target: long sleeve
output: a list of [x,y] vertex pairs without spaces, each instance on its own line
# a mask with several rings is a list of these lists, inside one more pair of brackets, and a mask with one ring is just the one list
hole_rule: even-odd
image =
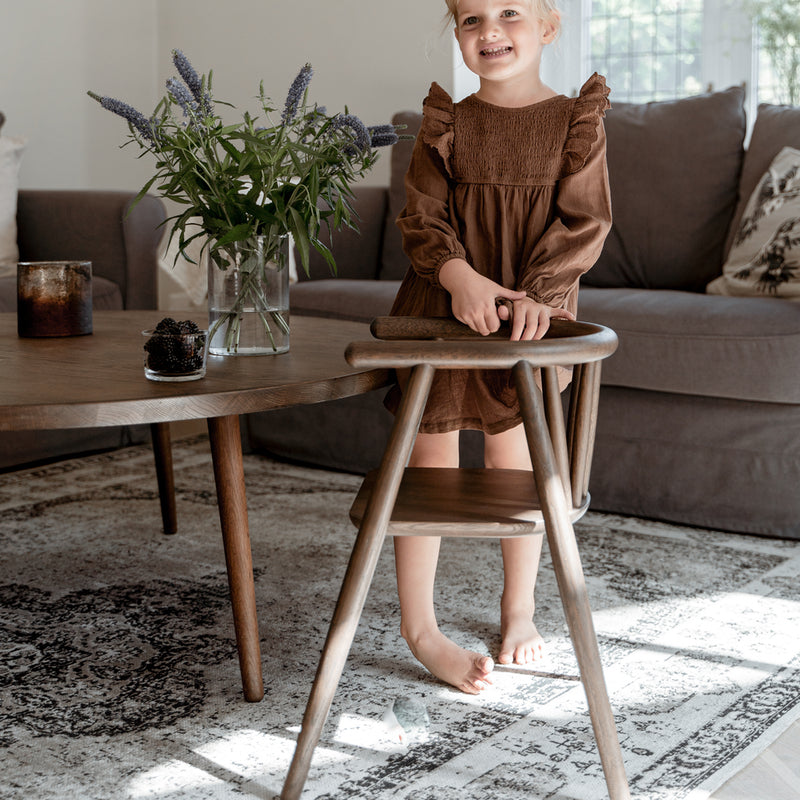
[[456,232],[456,225],[452,219],[451,181],[449,163],[453,138],[453,104],[448,94],[434,83],[424,104],[422,125],[405,179],[406,204],[397,221],[403,240],[403,248],[417,274],[438,287],[438,270],[449,258],[465,258],[465,250]]
[[611,204],[606,161],[606,142],[602,119],[598,119],[594,140],[583,167],[563,177],[559,182],[555,199],[552,221],[533,248],[519,274],[517,288],[525,291],[535,300],[553,307],[572,305],[579,278],[595,264],[611,226]]

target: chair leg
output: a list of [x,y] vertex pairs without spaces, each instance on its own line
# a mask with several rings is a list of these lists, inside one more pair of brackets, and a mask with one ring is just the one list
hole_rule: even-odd
[[175,497],[174,477],[169,423],[152,423],[150,427],[162,518],[163,530],[166,535],[177,533],[177,517]]
[[561,396],[558,387],[558,379],[555,367],[542,367],[541,371],[542,389],[544,400],[544,410],[550,435],[550,439],[554,449],[554,454],[568,503],[572,502],[569,456],[567,446],[567,441]]
[[582,426],[585,430],[582,434],[579,446],[580,455],[580,482],[578,486],[573,488],[573,492],[578,492],[582,500],[586,498],[589,488],[591,466],[596,434],[602,363],[598,361],[585,364],[584,369],[585,373],[586,413],[587,423]]
[[547,536],[563,606],[585,690],[595,736],[611,800],[629,800],[630,794],[613,714],[608,697],[582,567],[563,489],[547,430],[540,393],[534,382],[532,369],[527,362],[520,362],[514,369],[527,438],[534,467],[534,475],[543,511]]
[[399,488],[421,420],[435,369],[427,364],[414,367],[396,418],[350,559],[306,708],[294,755],[281,795],[281,800],[297,800],[300,796],[309,771],[314,750],[318,742],[344,668],[382,547]]
[[583,411],[580,405],[585,396],[585,370],[586,364],[574,365],[570,392],[567,429],[567,442],[569,457],[571,490],[572,494],[571,501],[574,507],[580,507],[585,499],[581,496],[581,484],[584,460],[581,456],[581,449],[584,439],[579,429]]

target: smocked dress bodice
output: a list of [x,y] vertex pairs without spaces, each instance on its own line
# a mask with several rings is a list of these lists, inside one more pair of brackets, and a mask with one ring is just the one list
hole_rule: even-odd
[[[471,96],[455,104],[439,84],[433,84],[423,106],[423,119],[406,178],[406,204],[397,221],[411,266],[404,278],[391,313],[412,316],[451,316],[450,296],[438,283],[439,268],[451,258],[463,258],[479,273],[507,287],[522,290],[539,302],[576,312],[579,277],[595,263],[610,225],[611,212],[605,156],[605,136],[602,122],[609,92],[602,77],[595,74],[585,83],[577,97],[556,96],[522,108],[501,108]],[[520,417],[510,377],[473,372],[438,372],[421,428],[426,433],[474,427],[493,434],[519,423]],[[398,400],[395,392],[386,402],[391,409]]]

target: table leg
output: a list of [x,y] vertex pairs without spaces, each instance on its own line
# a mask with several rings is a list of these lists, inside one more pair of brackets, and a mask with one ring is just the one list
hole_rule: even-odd
[[264,692],[250,540],[239,424],[238,415],[207,419],[214,469],[217,495],[239,658],[245,699],[252,702],[262,700]]
[[170,430],[169,423],[151,423],[150,428],[153,452],[154,456],[162,519],[164,533],[169,535],[177,532],[177,518]]

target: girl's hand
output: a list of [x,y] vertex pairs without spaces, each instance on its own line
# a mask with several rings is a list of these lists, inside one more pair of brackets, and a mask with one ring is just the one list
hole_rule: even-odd
[[451,305],[454,316],[479,334],[486,335],[499,329],[501,321],[495,301],[497,297],[521,302],[526,296],[525,292],[511,290],[479,274],[463,259],[450,259],[439,270],[439,283],[451,294]]
[[[553,308],[535,301],[525,295],[524,299],[516,300],[512,303],[513,309],[510,340],[516,341],[540,340],[550,327],[550,320],[556,318],[574,321],[576,316],[565,309]],[[502,320],[507,320],[509,316],[509,311],[507,307],[501,305],[497,312]]]

